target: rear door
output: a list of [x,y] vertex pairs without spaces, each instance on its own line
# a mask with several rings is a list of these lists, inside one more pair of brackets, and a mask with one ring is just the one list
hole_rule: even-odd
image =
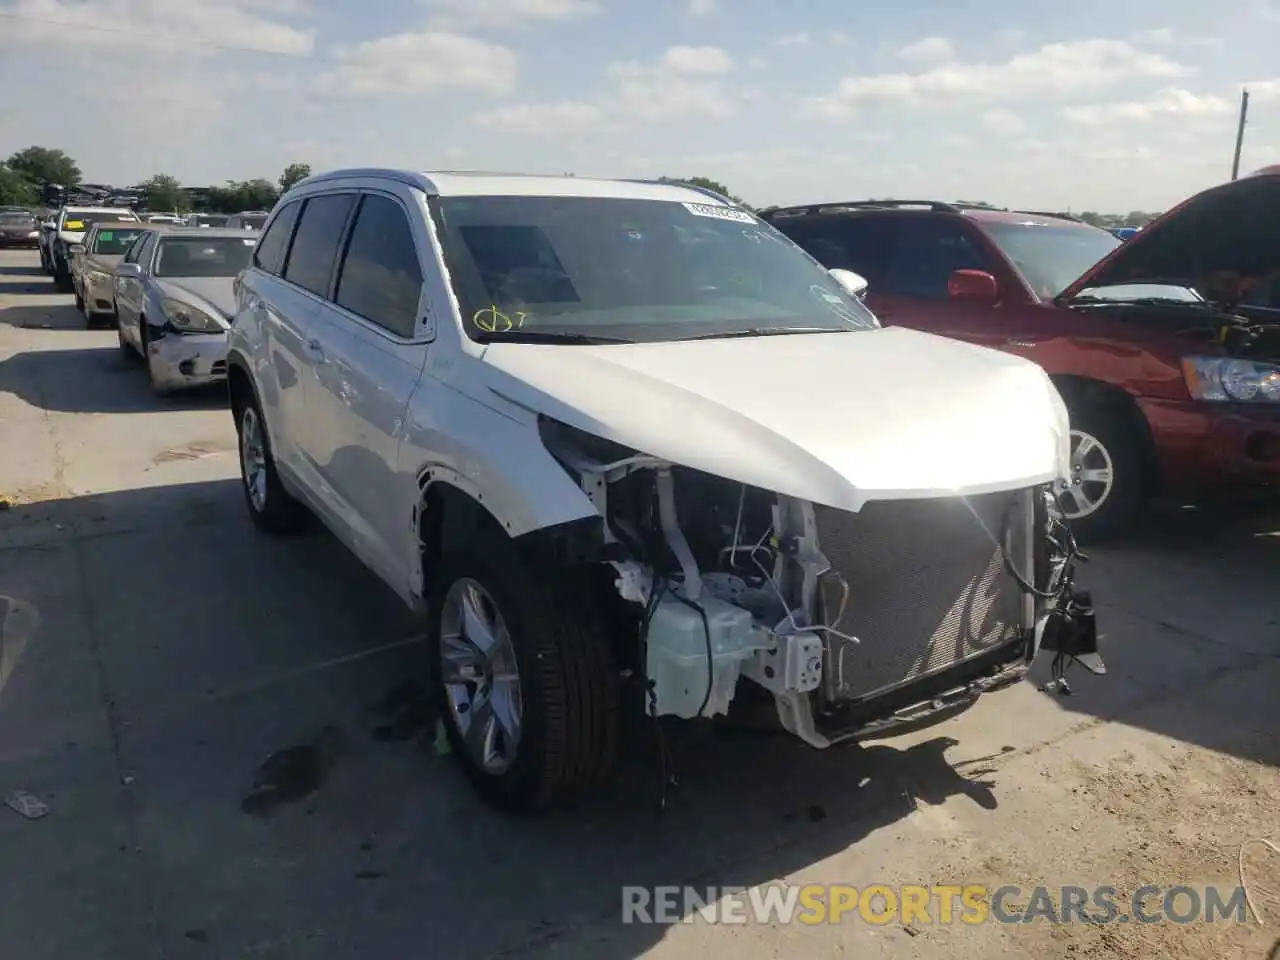
[[423,321],[423,276],[431,247],[416,210],[416,196],[409,188],[382,182],[377,189],[362,192],[336,271],[331,303],[322,308],[312,329],[321,355],[309,405],[317,421],[314,433],[316,461],[358,555],[391,582],[398,582],[409,568],[406,551],[415,548],[416,534],[400,506],[407,501],[400,491],[417,479],[399,477],[399,450],[408,403],[417,385],[429,351],[433,332]]

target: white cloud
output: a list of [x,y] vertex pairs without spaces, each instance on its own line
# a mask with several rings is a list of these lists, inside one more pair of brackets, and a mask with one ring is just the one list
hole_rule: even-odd
[[19,0],[4,9],[14,17],[5,17],[0,43],[90,46],[115,50],[140,48],[161,52],[179,50],[186,56],[215,51],[217,46],[239,48],[285,55],[308,56],[314,51],[315,31],[299,29],[270,14],[298,14],[308,9],[301,0],[286,0],[279,7],[256,0],[228,0],[218,3],[201,3],[185,0]]
[[537,104],[518,104],[499,108],[479,114],[475,118],[476,125],[487,128],[525,134],[548,135],[582,132],[599,126],[603,117],[603,111],[595,105],[577,101],[564,101],[555,103]]
[[1136,42],[1149,45],[1162,46],[1178,46],[1221,50],[1224,45],[1220,38],[1212,37],[1186,36],[1169,27],[1160,27],[1140,31],[1134,38]]
[[1164,56],[1142,51],[1119,40],[1095,39],[1046,45],[1033,52],[1020,54],[1002,63],[947,63],[919,73],[902,73],[844,77],[830,94],[810,100],[805,109],[810,115],[835,120],[847,118],[862,106],[902,102],[983,101],[1052,97],[1101,88],[1129,79],[1149,77],[1167,78],[1184,76],[1190,71]]
[[1251,101],[1264,100],[1268,101],[1280,99],[1280,79],[1273,79],[1269,80],[1262,80],[1244,84],[1243,88],[1249,91]]
[[596,101],[568,101],[506,105],[477,116],[476,123],[482,126],[529,134],[551,133],[600,127],[604,123],[612,129],[634,123],[667,123],[699,118],[720,119],[735,115],[740,101],[750,99],[750,90],[730,90],[723,78],[736,69],[733,59],[722,49],[711,46],[671,46],[652,63],[629,61],[612,64],[606,71],[616,84]]
[[362,42],[339,54],[343,63],[329,79],[328,87],[365,95],[411,94],[447,87],[468,88],[501,93],[514,87],[518,72],[516,53],[505,46],[459,34],[432,31],[419,33],[403,33]]
[[767,69],[770,64],[767,58],[757,55],[749,58],[746,65],[749,69],[757,71]]
[[1255,0],[1255,9],[1257,13],[1262,19],[1273,22],[1280,22],[1280,4],[1266,0]]
[[1197,118],[1229,115],[1235,106],[1224,98],[1213,95],[1200,96],[1179,88],[1165,88],[1149,100],[1115,102],[1100,104],[1067,106],[1061,109],[1064,118],[1074,123],[1086,126],[1102,126],[1119,122],[1143,122],[1165,117]]
[[687,11],[690,16],[697,17],[702,17],[707,16],[714,12],[716,8],[716,0],[689,0]]
[[579,19],[601,12],[599,0],[420,0],[434,15],[433,24],[444,28],[457,28],[463,25],[508,26],[528,21],[552,22]]
[[609,68],[609,73],[616,77],[618,85],[612,97],[612,107],[619,117],[653,122],[682,120],[699,117],[724,118],[736,113],[735,97],[719,77],[734,70],[734,61],[724,50],[711,46],[673,46],[651,65],[632,61],[616,64]]
[[897,57],[907,63],[918,64],[933,64],[951,61],[956,57],[956,50],[952,42],[944,37],[934,36],[925,38],[900,48],[897,52]]
[[984,127],[998,136],[1011,137],[1025,134],[1028,129],[1028,125],[1021,117],[1009,110],[1002,108],[993,108],[984,112],[981,117],[981,121]]
[[812,35],[806,31],[792,33],[783,35],[774,38],[773,43],[778,46],[799,46],[806,45],[812,42]]

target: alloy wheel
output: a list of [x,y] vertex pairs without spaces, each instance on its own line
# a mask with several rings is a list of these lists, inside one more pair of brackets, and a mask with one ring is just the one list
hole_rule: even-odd
[[1058,484],[1058,500],[1064,516],[1069,520],[1076,520],[1089,516],[1102,507],[1114,489],[1114,464],[1111,454],[1098,438],[1083,431],[1072,429],[1070,433],[1070,476]]
[[265,509],[267,497],[267,476],[265,443],[262,429],[256,409],[248,405],[242,414],[240,443],[241,447],[243,479],[251,504],[256,511],[261,512]]
[[470,756],[483,771],[497,776],[509,768],[515,759],[522,731],[523,705],[517,657],[507,625],[493,598],[481,584],[470,578],[460,578],[451,585],[442,604],[440,638],[441,676],[452,720]]

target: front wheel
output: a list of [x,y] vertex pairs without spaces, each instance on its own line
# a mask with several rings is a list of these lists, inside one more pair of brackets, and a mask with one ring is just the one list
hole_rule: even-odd
[[620,710],[619,681],[604,620],[595,601],[594,587],[567,570],[538,571],[504,536],[493,534],[476,540],[466,551],[443,557],[429,597],[428,652],[434,691],[442,697],[444,724],[452,752],[477,792],[494,807],[513,812],[532,812],[560,805],[603,781],[611,771],[617,745]]
[[1129,531],[1136,523],[1146,500],[1146,486],[1138,437],[1124,415],[1113,407],[1081,405],[1070,411],[1071,442],[1070,477],[1058,485],[1057,498],[1064,517],[1081,543],[1096,542],[1117,537]]
[[256,400],[250,399],[237,413],[238,446],[244,497],[253,523],[262,532],[275,535],[295,532],[300,528],[302,520],[302,506],[286,491],[275,467],[264,420]]

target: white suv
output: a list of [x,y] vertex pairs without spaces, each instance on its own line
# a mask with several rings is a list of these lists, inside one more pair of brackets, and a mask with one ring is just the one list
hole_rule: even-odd
[[900,328],[883,328],[860,300],[860,277],[824,269],[780,233],[722,197],[678,185],[629,181],[350,170],[308,178],[279,200],[239,285],[227,367],[248,512],[264,532],[295,530],[305,504],[428,622],[428,668],[455,756],[484,797],[509,808],[543,807],[604,777],[615,753],[622,710],[691,719],[763,702],[785,728],[814,747],[936,720],[1021,677],[1038,649],[1056,650],[1056,672],[1072,657],[1100,673],[1090,604],[1073,586],[1074,542],[1054,511],[1050,485],[1068,472],[1068,420],[1061,398],[1039,366],[1005,354]]

